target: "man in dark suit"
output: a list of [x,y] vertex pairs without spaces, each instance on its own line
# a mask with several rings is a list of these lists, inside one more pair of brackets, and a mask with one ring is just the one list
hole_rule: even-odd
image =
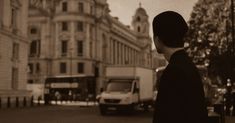
[[153,23],[154,42],[158,52],[163,54],[169,63],[161,76],[160,81],[157,99],[155,103],[155,109],[153,119],[153,123],[206,123],[207,119],[207,111],[205,102],[203,86],[201,78],[198,71],[196,67],[188,56],[184,49],[184,41],[183,39],[188,29],[187,24],[181,15],[175,12],[171,11],[167,11],[158,15],[154,18]]

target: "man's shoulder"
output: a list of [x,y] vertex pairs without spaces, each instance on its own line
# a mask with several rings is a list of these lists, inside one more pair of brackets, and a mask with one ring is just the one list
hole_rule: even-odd
[[183,67],[175,65],[169,64],[166,68],[163,74],[165,77],[169,77],[172,78],[184,76],[185,72],[183,68]]
[[198,73],[196,66],[192,63],[191,64],[189,60],[188,62],[179,63],[169,64],[167,68],[166,69],[166,74],[174,74],[174,76],[182,77],[186,79],[186,78],[190,78]]

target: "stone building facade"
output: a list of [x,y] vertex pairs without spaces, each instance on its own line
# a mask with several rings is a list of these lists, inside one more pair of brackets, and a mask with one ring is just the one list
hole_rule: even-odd
[[152,67],[153,69],[157,69],[158,67],[162,67],[167,65],[168,63],[164,56],[162,55],[164,54],[159,54],[155,48],[153,51],[152,49],[152,64],[153,62]]
[[27,29],[28,7],[28,0],[0,0],[0,67],[0,96],[3,100],[4,97],[18,97],[22,100],[22,97],[29,96],[29,91],[26,91],[27,78],[28,52],[28,44],[29,44],[27,36]]
[[148,16],[144,8],[140,6],[133,17],[132,25],[130,26],[125,25],[119,21],[117,17],[112,17],[106,0],[31,0],[29,8],[29,20],[28,33],[31,41],[29,49],[29,66],[30,70],[29,74],[28,83],[44,83],[46,78],[51,77],[88,77],[93,78],[90,84],[95,86],[96,92],[103,86],[103,82],[105,79],[105,70],[106,66],[137,66],[152,69],[152,57],[151,46],[152,42],[149,33],[149,27]]

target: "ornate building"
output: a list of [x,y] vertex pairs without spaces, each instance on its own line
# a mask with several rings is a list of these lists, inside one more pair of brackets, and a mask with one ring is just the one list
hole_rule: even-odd
[[155,69],[159,68],[157,67],[162,67],[167,65],[168,63],[166,59],[165,59],[163,54],[159,54],[155,48],[153,51],[152,49],[152,61],[153,59],[152,64],[153,62],[152,67]]
[[26,91],[27,79],[27,70],[28,58],[27,54],[28,50],[28,44],[29,44],[27,36],[27,29],[28,7],[28,0],[0,0],[0,67],[1,65],[0,74],[0,97],[1,97],[3,101],[2,100],[3,104],[5,102],[4,97],[14,97],[12,98],[18,97],[21,101],[25,96],[29,96],[29,91]]
[[[29,10],[29,24],[28,31],[31,43],[29,50],[29,66],[30,70],[28,83],[44,83],[46,78],[51,77],[63,76],[74,77],[87,77],[91,79],[89,80],[84,79],[80,81],[87,81],[87,86],[91,85],[95,92],[101,87],[105,78],[105,70],[106,66],[134,66],[145,67],[150,69],[152,68],[151,51],[151,39],[149,35],[149,27],[148,16],[145,10],[140,6],[136,11],[135,15],[133,16],[132,27],[125,25],[119,21],[117,17],[113,17],[109,14],[110,10],[106,0],[31,0]],[[94,93],[88,89],[89,93]]]

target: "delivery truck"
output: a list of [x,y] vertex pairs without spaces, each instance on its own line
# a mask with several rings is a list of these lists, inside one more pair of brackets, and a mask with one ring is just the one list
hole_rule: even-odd
[[116,110],[133,111],[138,107],[142,107],[147,110],[149,106],[153,104],[153,72],[155,72],[151,69],[138,67],[122,67],[118,66],[120,67],[107,67],[106,70],[106,79],[107,81],[105,85],[106,85],[99,97],[99,103],[100,113],[103,115],[107,113],[108,111],[112,110]]

